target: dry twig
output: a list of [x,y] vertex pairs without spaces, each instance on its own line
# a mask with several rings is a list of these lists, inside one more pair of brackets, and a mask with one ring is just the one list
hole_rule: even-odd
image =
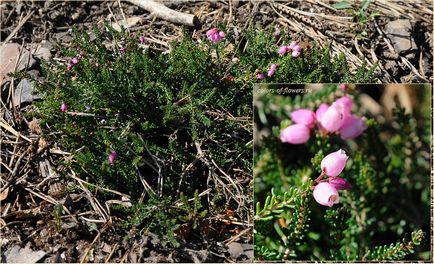
[[182,13],[171,9],[160,3],[158,3],[152,0],[127,0],[127,1],[144,9],[151,13],[152,15],[177,24],[187,25],[187,26],[199,28],[201,23],[198,18],[194,15]]

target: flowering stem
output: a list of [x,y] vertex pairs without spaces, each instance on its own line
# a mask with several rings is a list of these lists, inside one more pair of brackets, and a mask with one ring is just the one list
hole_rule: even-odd
[[215,44],[214,48],[215,46],[215,49],[218,63],[220,64],[220,58],[218,48],[218,44]]
[[311,186],[311,190],[314,190],[316,185],[319,184],[324,177],[325,176],[324,172],[320,172],[322,173],[314,180],[314,185]]
[[320,172],[322,173],[315,179],[315,183],[319,183],[325,175],[324,172]]

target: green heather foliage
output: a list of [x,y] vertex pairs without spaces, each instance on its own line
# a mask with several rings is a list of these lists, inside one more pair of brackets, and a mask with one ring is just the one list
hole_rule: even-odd
[[[177,245],[173,233],[181,224],[189,222],[195,229],[202,218],[218,213],[227,205],[236,203],[238,198],[228,195],[233,185],[222,172],[235,179],[235,175],[252,175],[252,86],[256,79],[257,68],[265,70],[273,61],[281,63],[271,82],[314,82],[369,81],[373,79],[372,71],[362,67],[355,75],[349,73],[345,57],[332,58],[328,48],[322,49],[314,45],[296,60],[278,57],[276,40],[269,32],[250,30],[236,44],[229,32],[222,42],[214,44],[202,36],[202,42],[195,41],[186,33],[183,38],[172,43],[169,52],[161,52],[139,45],[138,35],[129,35],[125,32],[116,32],[109,25],[103,30],[94,29],[90,34],[74,30],[75,36],[69,48],[60,47],[64,61],[54,60],[43,64],[44,81],[38,83],[38,88],[44,99],[37,103],[36,117],[40,118],[44,138],[74,155],[72,159],[59,161],[59,170],[66,178],[73,170],[77,176],[90,182],[88,187],[94,189],[101,186],[132,195],[133,208],[114,206],[113,211],[118,212],[122,226],[160,233],[170,243]],[[212,201],[197,197],[197,191],[201,192],[211,187]],[[68,71],[66,63],[78,55],[80,61]],[[253,190],[241,188],[241,196],[250,197]],[[108,157],[113,150],[118,156],[111,166]],[[66,112],[61,112],[62,101],[69,106]],[[300,201],[299,209],[301,214],[307,201]],[[106,198],[110,200],[111,194],[101,191]],[[183,200],[181,208],[172,205]],[[192,198],[196,201],[189,205],[185,201]]]
[[[430,168],[429,164],[430,142],[430,103],[425,100],[410,115],[399,105],[394,109],[392,121],[380,124],[368,113],[362,112],[359,99],[360,90],[356,89],[350,92],[354,97],[353,113],[359,116],[366,115],[368,128],[361,136],[353,140],[345,141],[336,135],[321,137],[317,129],[307,143],[300,145],[282,144],[279,138],[280,129],[288,125],[291,111],[302,107],[315,110],[323,102],[329,104],[343,95],[337,84],[330,84],[320,91],[294,96],[271,94],[257,95],[254,112],[255,118],[255,126],[258,130],[269,129],[269,133],[263,133],[264,137],[255,145],[254,160],[255,201],[256,205],[254,228],[255,257],[259,260],[380,260],[429,259],[430,207]],[[339,149],[344,149],[349,157],[345,170],[339,175],[353,185],[351,190],[340,191],[340,202],[330,207],[321,206],[313,199],[312,190],[313,182],[321,173],[320,163],[324,156]],[[430,87],[421,85],[414,88],[421,98],[430,98]]]

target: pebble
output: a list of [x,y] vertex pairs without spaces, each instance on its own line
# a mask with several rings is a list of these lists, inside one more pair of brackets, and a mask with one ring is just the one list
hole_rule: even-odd
[[35,94],[35,89],[33,83],[31,82],[27,79],[22,79],[18,85],[17,86],[14,93],[14,99],[16,104],[21,103],[19,104],[25,103],[29,103],[36,99],[40,99],[40,95]]
[[412,26],[410,20],[406,19],[399,19],[390,22],[385,26],[385,32],[388,37],[391,41],[394,48],[398,53],[405,54],[408,59],[412,59],[416,54],[417,47],[415,42],[412,36],[412,30],[413,32]]
[[[22,50],[21,57],[20,54],[21,45],[14,43],[7,43],[0,47],[0,78],[6,77],[8,73],[14,72],[16,62],[19,56],[20,56],[17,66],[17,72],[25,69],[28,62],[28,68],[30,68],[34,65],[36,61],[32,57],[29,51],[25,49]],[[28,59],[30,55],[30,60]]]

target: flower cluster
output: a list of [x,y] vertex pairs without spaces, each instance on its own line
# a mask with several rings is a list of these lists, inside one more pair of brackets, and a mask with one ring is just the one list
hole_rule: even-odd
[[285,46],[285,45],[280,47],[278,50],[278,54],[281,56],[284,56],[287,52],[291,52],[292,53],[292,57],[295,58],[299,57],[301,53],[301,48],[298,44],[298,43],[294,41],[289,45]]
[[[321,161],[321,166],[322,174],[314,181],[318,184],[314,188],[313,192],[313,196],[316,201],[320,204],[324,206],[331,206],[339,202],[339,195],[338,190],[347,190],[352,188],[351,184],[348,183],[345,179],[338,177],[340,173],[344,170],[347,161],[349,157],[346,154],[344,150],[340,149],[337,151],[329,154]],[[325,180],[321,180],[325,176],[329,177]]]
[[76,57],[72,58],[71,60],[67,65],[67,70],[70,71],[74,65],[78,64],[79,63],[79,59]]
[[281,130],[280,137],[281,141],[285,143],[296,144],[304,144],[310,139],[311,131],[316,125],[323,134],[332,133],[339,134],[342,139],[345,140],[353,139],[361,135],[365,131],[367,127],[364,123],[364,119],[351,114],[351,110],[353,102],[351,98],[346,95],[338,99],[333,103],[330,106],[324,103],[319,106],[315,113],[309,109],[299,109],[291,113],[291,119],[295,124],[289,126]]
[[[281,56],[285,55],[287,52],[291,52],[292,53],[292,57],[295,58],[299,57],[301,53],[301,47],[297,44],[298,43],[294,41],[289,45],[285,46],[281,46],[278,50],[278,54]],[[270,67],[268,71],[267,76],[270,77],[274,75],[275,71],[277,68],[277,64],[273,63]],[[263,80],[264,78],[264,74],[261,72],[260,71],[257,75],[257,79],[259,80]]]
[[225,32],[221,31],[220,31],[216,28],[212,28],[206,32],[206,35],[208,38],[209,39],[216,44],[218,42],[224,38],[225,36]]

